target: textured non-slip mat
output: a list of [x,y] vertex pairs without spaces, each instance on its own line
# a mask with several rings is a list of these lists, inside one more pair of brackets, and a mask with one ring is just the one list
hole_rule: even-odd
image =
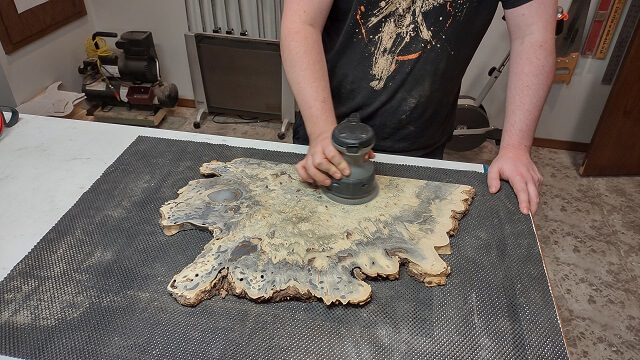
[[399,280],[370,281],[374,293],[370,303],[362,307],[293,302],[258,304],[231,296],[206,300],[193,309],[181,306],[165,290],[171,278],[194,259],[211,237],[208,231],[190,230],[166,237],[159,225],[159,208],[190,180],[200,178],[199,165],[212,160],[229,161],[240,156],[294,164],[302,155],[192,142],[142,137],[136,139],[0,284],[0,354],[35,359],[105,358],[114,359],[178,358],[295,359],[355,358],[440,359],[446,358],[565,359],[567,355],[531,220],[519,213],[515,196],[507,185],[496,195],[488,194],[485,175],[480,173],[377,163],[377,172],[381,174],[471,185],[478,191],[468,214],[461,220],[459,234],[451,239],[452,254],[443,256],[453,269],[445,286],[427,288],[401,271]]

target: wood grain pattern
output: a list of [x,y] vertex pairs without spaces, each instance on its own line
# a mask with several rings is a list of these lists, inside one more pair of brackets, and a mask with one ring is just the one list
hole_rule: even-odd
[[369,203],[356,206],[340,205],[328,199],[318,190],[299,180],[292,165],[249,159],[238,159],[229,163],[213,162],[205,164],[199,169],[203,175],[213,177],[192,181],[178,192],[178,198],[168,202],[161,208],[161,225],[168,236],[193,227],[209,230],[214,236],[194,261],[173,278],[168,287],[169,292],[183,305],[194,306],[211,296],[232,294],[256,301],[309,300],[321,299],[325,304],[365,304],[371,297],[371,288],[364,280],[368,278],[398,278],[400,264],[405,264],[412,277],[428,286],[444,284],[451,269],[439,254],[450,254],[449,238],[458,231],[458,221],[467,211],[476,190],[468,186],[382,176],[377,177],[381,195]]
[[9,54],[82,17],[87,14],[83,0],[49,0],[44,3],[19,14],[15,6],[14,0],[0,0],[0,37],[5,53]]

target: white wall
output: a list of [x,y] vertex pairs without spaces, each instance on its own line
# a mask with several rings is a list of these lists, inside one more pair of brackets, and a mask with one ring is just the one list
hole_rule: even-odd
[[2,65],[0,63],[0,105],[17,106],[7,78],[4,72]]
[[[8,55],[0,50],[0,65],[3,69],[13,97],[17,104],[21,104],[33,98],[57,80],[63,82],[62,89],[80,92],[82,79],[77,71],[77,67],[82,64],[82,60],[86,57],[84,49],[85,39],[94,32],[94,27],[90,17],[86,16]],[[2,82],[0,78],[0,87]]]
[[[152,32],[160,64],[163,81],[177,84],[180,98],[194,99],[193,95],[184,37],[184,33],[188,31],[188,25],[184,0],[111,0],[107,1],[101,0],[84,0],[91,9],[91,15],[97,31],[111,31],[120,34],[126,31],[143,30]],[[110,46],[114,48],[115,39],[109,40]]]
[[[537,137],[588,143],[591,139],[611,87],[600,84],[605,69],[613,46],[609,49],[609,56],[603,60],[580,57],[570,85],[554,84],[545,105],[536,133]],[[469,67],[464,79],[462,89],[462,94],[477,96],[488,79],[487,72],[492,66],[496,66],[501,62],[509,47],[506,25],[501,19],[503,12],[501,7],[496,14],[494,20]],[[507,71],[505,71],[483,103],[490,117],[492,126],[502,126],[505,112],[504,100],[506,95]],[[592,1],[589,16],[587,17],[588,27],[597,6],[597,1]],[[568,11],[571,0],[560,0],[559,3]],[[623,13],[618,28],[620,28],[625,14]],[[617,37],[617,33],[613,40],[614,45]],[[586,37],[587,28],[584,35]]]

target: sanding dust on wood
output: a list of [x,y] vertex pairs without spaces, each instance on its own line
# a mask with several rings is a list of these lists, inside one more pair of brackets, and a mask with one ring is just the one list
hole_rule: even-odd
[[161,225],[168,236],[183,230],[195,227],[209,230],[213,237],[196,259],[173,278],[167,289],[182,305],[193,306],[212,296],[231,294],[256,301],[311,300],[321,299],[325,304],[365,304],[371,297],[371,289],[365,278],[398,278],[400,263],[405,264],[412,277],[428,286],[443,285],[451,269],[438,254],[450,254],[449,238],[458,231],[458,222],[467,211],[476,190],[469,186],[383,176],[376,176],[381,191],[378,197],[366,204],[354,206],[337,204],[298,178],[292,165],[243,158],[227,163],[214,161],[203,165],[199,170],[206,178],[192,181],[178,192],[178,198],[167,202],[161,209]]

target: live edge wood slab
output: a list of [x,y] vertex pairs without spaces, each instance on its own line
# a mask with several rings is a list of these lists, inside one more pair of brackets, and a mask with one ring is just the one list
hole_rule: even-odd
[[178,192],[179,197],[161,206],[161,225],[168,236],[193,227],[210,230],[213,237],[196,259],[173,278],[168,286],[169,291],[181,305],[194,306],[203,300],[218,295],[224,296],[231,294],[256,301],[311,300],[321,299],[325,304],[364,304],[371,299],[371,287],[364,281],[368,278],[397,279],[400,264],[406,264],[409,275],[428,286],[444,285],[451,268],[438,255],[450,254],[449,237],[457,233],[459,220],[467,211],[476,190],[468,186],[383,176],[376,176],[381,191],[377,198],[366,204],[354,206],[338,204],[328,199],[319,191],[300,181],[292,165],[249,159],[237,159],[228,163],[214,161],[203,165],[199,170],[206,178],[192,181]]

